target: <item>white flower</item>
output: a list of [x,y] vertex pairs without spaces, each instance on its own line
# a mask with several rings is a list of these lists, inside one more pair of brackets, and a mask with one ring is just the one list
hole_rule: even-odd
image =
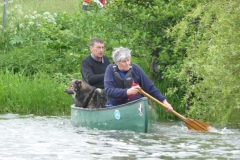
[[30,18],[34,20],[35,18],[35,16],[31,16]]
[[21,9],[23,7],[19,4],[17,5],[15,5],[14,8],[17,9]]
[[38,23],[37,26],[37,27],[41,27],[42,25]]
[[44,12],[43,15],[50,15],[50,13],[48,12]]
[[24,28],[24,24],[22,23],[20,23],[19,26],[20,28]]
[[34,23],[35,22],[31,21],[30,20],[29,25],[33,25]]
[[23,15],[24,14],[22,10],[19,10],[18,13],[19,15]]
[[35,17],[38,18],[42,16],[40,14],[36,14]]

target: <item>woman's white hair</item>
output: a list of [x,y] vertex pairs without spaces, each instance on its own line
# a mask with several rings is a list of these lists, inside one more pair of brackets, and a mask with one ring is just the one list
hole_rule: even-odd
[[131,58],[131,50],[127,48],[121,47],[117,48],[114,48],[112,54],[113,61],[115,62],[115,63],[127,58]]

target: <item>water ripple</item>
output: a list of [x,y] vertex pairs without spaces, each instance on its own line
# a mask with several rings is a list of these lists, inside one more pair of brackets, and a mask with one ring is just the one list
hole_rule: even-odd
[[189,131],[183,122],[160,122],[162,123],[151,124],[151,133],[137,133],[129,131],[104,131],[72,126],[70,122],[70,117],[43,117],[31,115],[22,116],[15,114],[6,114],[4,115],[0,115],[0,160],[14,160],[29,159],[38,160],[47,159],[52,160],[57,159],[61,160],[68,159],[74,160],[75,159],[148,159],[152,160],[157,159],[197,159],[201,160],[210,159],[238,159],[240,156],[240,133],[239,129],[229,129],[225,128],[221,129],[215,129],[210,132],[204,132]]

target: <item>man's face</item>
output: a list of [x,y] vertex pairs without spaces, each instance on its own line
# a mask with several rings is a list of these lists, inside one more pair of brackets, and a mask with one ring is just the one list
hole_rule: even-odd
[[99,42],[96,43],[92,46],[90,46],[90,50],[93,55],[96,59],[100,61],[104,54],[104,48],[105,50],[104,45],[104,43],[97,43]]

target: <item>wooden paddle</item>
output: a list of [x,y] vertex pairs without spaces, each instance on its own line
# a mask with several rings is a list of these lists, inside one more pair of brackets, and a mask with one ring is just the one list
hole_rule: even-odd
[[[211,126],[206,123],[199,120],[197,120],[186,118],[180,114],[173,110],[170,112],[172,113],[181,119],[185,122],[189,130],[204,131],[210,131]],[[143,94],[145,96],[149,98],[165,108],[166,109],[168,109],[168,106],[167,106],[150,95],[142,90],[143,89],[139,89],[139,92]]]

